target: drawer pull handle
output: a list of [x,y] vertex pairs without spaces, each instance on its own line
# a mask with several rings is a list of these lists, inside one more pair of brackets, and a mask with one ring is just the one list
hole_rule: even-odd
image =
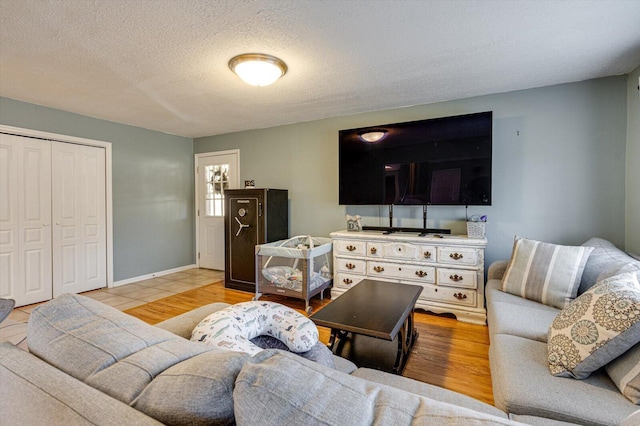
[[449,278],[451,281],[458,282],[463,280],[463,276],[460,276],[456,274],[452,275],[450,275]]
[[460,300],[464,300],[467,299],[467,295],[459,292],[460,293],[456,293],[453,295],[456,299]]
[[370,252],[372,255],[377,253],[377,249],[375,247],[371,247]]
[[355,251],[356,249],[356,247],[352,245],[349,245],[345,248],[349,251]]
[[348,263],[344,266],[346,266],[346,268],[351,270],[355,268],[357,266],[351,263]]
[[353,283],[354,282],[350,279],[348,278],[344,278],[346,279],[343,279],[343,283],[347,285],[349,285]]
[[424,258],[429,259],[430,259],[432,255],[430,251],[426,251],[425,253],[424,251]]
[[380,273],[384,271],[384,268],[380,266],[376,266],[372,269],[376,272]]
[[456,252],[450,254],[449,257],[455,260],[459,260],[463,258],[463,255]]
[[424,277],[427,276],[427,272],[425,272],[421,270],[420,271],[416,271],[415,274],[420,277]]

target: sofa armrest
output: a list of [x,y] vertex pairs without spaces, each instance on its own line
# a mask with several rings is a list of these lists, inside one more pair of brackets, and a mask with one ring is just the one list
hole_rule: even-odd
[[488,270],[488,274],[487,280],[498,279],[496,280],[501,280],[505,272],[509,262],[508,260],[500,260],[494,262],[489,266]]
[[0,411],[1,415],[0,424],[91,425],[161,425],[156,420],[68,375],[33,355],[7,342],[0,343]]
[[207,316],[215,312],[230,306],[228,303],[217,302],[219,303],[213,303],[200,307],[159,323],[154,325],[155,326],[171,332],[186,339],[190,339],[192,331],[198,323],[199,323]]

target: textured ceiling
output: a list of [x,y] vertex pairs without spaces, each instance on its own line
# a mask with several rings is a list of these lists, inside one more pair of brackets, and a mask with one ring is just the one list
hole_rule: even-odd
[[[189,137],[198,137],[358,113],[441,101],[629,73],[640,64],[640,0],[594,1],[509,1],[261,0],[0,0],[0,95],[6,97],[117,122]],[[270,87],[249,87],[228,70],[227,62],[234,55],[251,52],[268,53],[282,58],[290,69],[285,77]]]

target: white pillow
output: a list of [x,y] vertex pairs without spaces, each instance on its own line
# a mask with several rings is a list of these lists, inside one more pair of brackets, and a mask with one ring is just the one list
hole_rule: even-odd
[[191,340],[203,342],[224,349],[243,352],[253,355],[261,351],[260,347],[249,341],[254,338],[261,335],[268,335],[276,338],[283,342],[293,352],[299,353],[309,351],[318,341],[318,330],[314,323],[306,317],[293,309],[277,303],[271,302],[252,301],[239,303],[213,313],[201,321],[193,330]]

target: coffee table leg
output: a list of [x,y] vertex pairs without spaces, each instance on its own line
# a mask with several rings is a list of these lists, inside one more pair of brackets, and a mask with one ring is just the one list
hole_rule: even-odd
[[398,349],[395,364],[394,362],[393,373],[396,374],[401,375],[403,371],[414,344],[418,337],[417,329],[414,326],[414,313],[412,309],[412,313],[408,316],[399,332],[397,337],[398,343]]
[[337,342],[337,347],[339,347],[342,340],[343,339],[345,338],[348,333],[344,331],[337,329],[331,329],[330,340],[329,338],[328,348],[335,354],[334,348],[335,347]]

